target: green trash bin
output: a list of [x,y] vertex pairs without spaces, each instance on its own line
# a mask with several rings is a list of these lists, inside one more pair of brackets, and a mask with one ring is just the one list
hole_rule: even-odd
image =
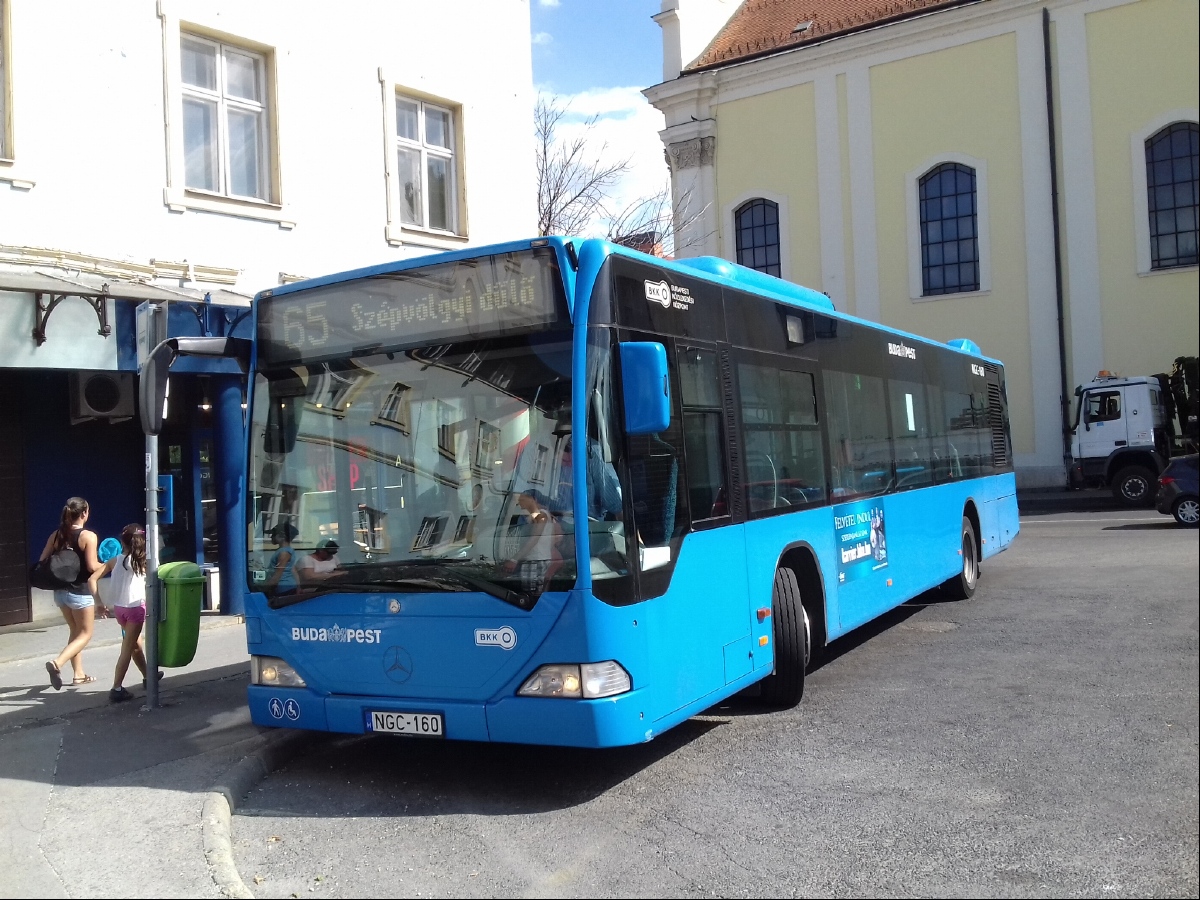
[[175,561],[159,566],[158,573],[161,580],[164,615],[159,623],[158,642],[159,665],[166,667],[179,667],[188,665],[194,657],[197,647],[202,603],[206,580],[203,572],[197,564],[185,561]]

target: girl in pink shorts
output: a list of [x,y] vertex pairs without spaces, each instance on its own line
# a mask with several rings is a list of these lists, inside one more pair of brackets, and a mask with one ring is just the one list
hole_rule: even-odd
[[146,663],[141,641],[146,615],[146,546],[144,529],[138,523],[125,526],[120,536],[123,553],[110,559],[89,577],[88,584],[98,610],[105,609],[99,593],[99,578],[111,574],[108,591],[111,609],[121,628],[123,637],[120,655],[114,672],[114,685],[109,694],[110,702],[117,702],[132,699],[133,695],[122,686],[131,658],[145,678]]

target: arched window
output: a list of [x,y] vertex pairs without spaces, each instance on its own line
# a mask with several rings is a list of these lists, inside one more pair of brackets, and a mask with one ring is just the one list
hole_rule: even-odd
[[1145,141],[1146,178],[1151,264],[1153,270],[1198,264],[1197,237],[1198,173],[1200,166],[1200,126],[1191,122],[1177,122],[1163,128]]
[[980,290],[979,245],[975,170],[961,163],[945,163],[934,168],[920,178],[918,188],[921,245],[922,295],[927,296]]
[[768,200],[756,198],[738,207],[734,214],[736,238],[736,261],[740,264],[777,277],[781,277],[779,212],[777,204]]

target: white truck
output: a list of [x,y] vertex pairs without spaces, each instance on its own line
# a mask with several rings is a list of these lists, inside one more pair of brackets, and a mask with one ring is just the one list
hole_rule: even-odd
[[1121,377],[1103,370],[1090,383],[1075,388],[1077,403],[1071,438],[1072,465],[1070,471],[1070,487],[1109,487],[1117,499],[1130,506],[1149,506],[1157,493],[1157,479],[1171,457],[1196,451],[1197,357],[1179,357],[1169,375]]

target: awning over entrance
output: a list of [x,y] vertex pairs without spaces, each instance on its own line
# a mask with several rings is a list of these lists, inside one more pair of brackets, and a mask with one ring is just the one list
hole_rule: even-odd
[[252,298],[234,292],[218,289],[205,291],[191,288],[167,287],[84,274],[75,275],[70,278],[31,271],[0,270],[0,291],[33,293],[37,309],[33,338],[39,346],[45,342],[47,322],[55,307],[68,297],[78,297],[88,302],[96,312],[99,322],[99,334],[106,337],[111,333],[105,301],[111,299],[161,303],[182,301],[193,304],[209,303],[222,306],[249,307]]

